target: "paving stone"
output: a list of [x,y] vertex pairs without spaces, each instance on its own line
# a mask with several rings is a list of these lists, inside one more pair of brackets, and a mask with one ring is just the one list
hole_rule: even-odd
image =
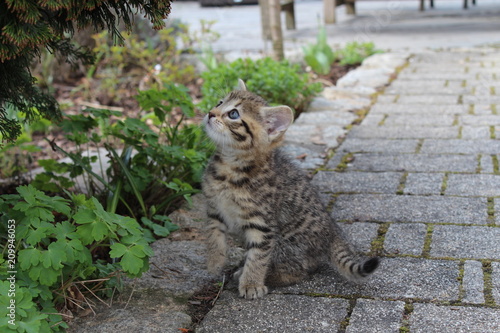
[[[486,115],[488,116],[494,114],[493,109],[491,104],[474,104],[473,107],[473,113],[476,115]],[[495,110],[500,110],[500,105],[494,105]],[[500,92],[500,86],[499,88],[499,94]]]
[[495,202],[495,206],[494,204],[495,210],[495,215],[496,225],[500,225],[500,198],[495,198],[494,200]]
[[349,133],[349,137],[353,138],[376,139],[423,139],[427,138],[432,139],[457,139],[459,131],[458,127],[426,127],[404,126],[384,126],[380,127],[375,130],[369,126],[359,126],[353,128]]
[[444,173],[409,173],[407,176],[405,185],[404,190],[404,194],[421,195],[439,195],[441,192],[442,183],[444,178]]
[[458,262],[446,260],[433,260],[408,257],[404,258],[383,258],[377,271],[367,280],[363,283],[355,283],[347,281],[333,270],[325,270],[298,284],[282,288],[276,288],[274,292],[279,293],[296,293],[305,294],[310,293],[329,294],[343,296],[351,296],[362,295],[366,297],[389,298],[415,298],[423,300],[453,301],[458,299],[459,293],[459,283],[457,279],[459,275]]
[[384,242],[384,247],[385,251],[391,254],[398,254],[421,255],[423,250],[427,228],[425,224],[417,223],[406,224],[398,223],[392,223],[390,226],[386,234]]
[[475,140],[480,139],[490,139],[491,137],[490,127],[482,126],[462,126],[461,129],[461,138],[464,139],[471,139]]
[[319,135],[320,131],[317,125],[302,125],[294,124],[289,127],[286,133],[285,137],[285,141],[297,144],[308,144],[311,142],[311,138]]
[[487,103],[492,104],[496,104],[500,103],[500,96],[494,95],[485,97],[485,96],[465,95],[464,95],[462,99],[463,104]]
[[401,179],[402,173],[390,172],[376,173],[354,172],[342,172],[320,171],[314,177],[312,183],[318,187],[320,191],[336,193],[391,193],[396,193],[398,187]]
[[481,173],[485,174],[494,172],[494,166],[492,158],[490,155],[482,155],[480,160],[481,166],[480,164],[481,169]]
[[390,79],[391,75],[393,71],[385,68],[360,68],[355,71],[351,71],[337,81],[336,85],[341,88],[347,88],[354,87],[359,85],[371,87],[381,87],[388,83]]
[[425,94],[432,95],[453,95],[455,96],[463,94],[471,94],[473,89],[461,86],[461,85],[456,87],[444,86],[444,80],[437,85],[431,85],[427,86],[423,85],[416,85],[410,83],[415,81],[403,81],[409,83],[409,84],[405,85],[400,85],[396,86],[392,85],[384,90],[384,93],[391,94],[414,95],[421,95]]
[[375,223],[357,222],[353,223],[338,223],[344,234],[355,251],[367,253],[371,250],[371,243],[378,235],[379,224]]
[[445,87],[447,80],[443,79],[418,80],[414,80],[404,79],[399,77],[398,79],[391,82],[390,86],[386,88],[385,92],[387,92],[387,89],[393,88],[397,88],[397,89],[401,88],[408,89],[412,88],[421,89],[427,89],[427,91],[439,89]]
[[438,115],[447,114],[467,114],[469,111],[469,106],[463,105],[427,105],[397,104],[380,104],[376,103],[370,110],[370,113],[398,114],[414,114],[422,116],[426,116],[432,114]]
[[458,95],[433,95],[425,94],[423,95],[400,95],[397,101],[398,104],[427,104],[434,105],[441,104],[452,105],[458,103]]
[[323,140],[328,148],[334,148],[338,146],[340,144],[339,139],[340,138],[344,137],[347,132],[348,131],[343,128],[345,127],[335,125],[331,125],[326,127],[321,130]]
[[374,194],[344,194],[338,196],[332,208],[332,217],[337,221],[363,221],[386,222],[409,222],[474,224],[483,225],[488,223],[487,206],[487,198],[481,198],[451,197],[435,196],[417,196]]
[[383,94],[385,95],[381,95],[377,96],[377,104],[384,104],[395,103],[397,96],[397,94]]
[[432,304],[427,304],[413,303],[414,310],[410,318],[410,331],[413,333],[441,333],[445,332],[462,333],[469,333],[473,332],[482,333],[496,333],[500,332],[500,309],[471,307],[453,306],[440,306]]
[[460,115],[460,120],[463,125],[478,126],[491,126],[500,125],[500,115]]
[[475,196],[484,196],[488,197],[495,196],[500,196],[500,175],[480,174],[450,174],[447,181],[446,195]]
[[424,141],[420,151],[421,153],[456,154],[495,154],[500,152],[500,140],[480,139],[482,140],[471,140],[461,139],[443,140],[428,139]]
[[349,170],[372,171],[398,171],[421,172],[475,172],[478,165],[478,160],[476,155],[450,155],[428,154],[388,154],[364,153],[362,154],[355,154]]
[[392,52],[382,53],[375,54],[363,60],[362,65],[363,68],[388,68],[394,71],[397,67],[401,67],[407,63],[407,60],[411,55],[406,53]]
[[435,79],[456,80],[466,80],[470,78],[470,74],[464,73],[450,73],[446,72],[428,73],[409,73],[404,71],[398,76],[402,79],[424,80],[428,79],[431,80]]
[[363,119],[362,124],[364,126],[378,126],[386,117],[386,115],[382,114],[374,114],[370,113]]
[[357,299],[356,305],[350,317],[349,325],[346,329],[346,333],[399,333],[405,305],[403,301],[385,301],[365,299]]
[[460,258],[483,259],[500,259],[500,247],[498,246],[500,237],[500,228],[481,226],[467,226],[445,225],[436,225],[433,232],[430,255],[434,257],[449,257]]
[[305,146],[289,143],[285,142],[284,146],[282,146],[281,150],[291,157],[292,161],[298,165],[302,168],[307,169],[315,169],[324,164],[324,158],[325,154],[320,151],[324,149],[316,149],[314,150]]
[[237,297],[234,292],[224,291],[214,307],[207,315],[195,332],[199,333],[236,332],[243,333],[266,332],[335,332],[339,330],[341,323],[347,314],[348,300],[340,299],[321,297],[311,297],[295,295],[287,295],[271,294],[259,299],[250,301]]
[[482,263],[478,261],[466,260],[464,266],[463,286],[465,294],[462,302],[476,304],[481,304],[485,302],[484,293],[484,277]]
[[339,148],[340,150],[348,152],[355,152],[390,153],[413,153],[416,151],[419,141],[415,139],[405,139],[401,140],[393,139],[365,139],[351,138],[350,136],[349,140],[344,141],[342,145]]
[[491,277],[492,281],[492,294],[496,304],[500,306],[500,262],[493,262],[491,263],[492,269],[492,273]]
[[310,113],[308,112],[300,114],[299,118],[295,122],[294,124],[299,125],[319,125],[324,126],[330,124],[341,126],[346,126],[350,124],[358,117],[352,113],[344,111],[317,111],[319,112]]
[[435,115],[423,117],[420,115],[401,115],[391,115],[385,119],[384,124],[386,126],[412,125],[421,126],[432,126],[436,127],[445,126],[452,126],[455,120],[453,115]]

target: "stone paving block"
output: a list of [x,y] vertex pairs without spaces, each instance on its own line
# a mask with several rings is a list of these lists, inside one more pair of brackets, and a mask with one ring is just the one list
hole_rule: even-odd
[[[392,85],[385,89],[384,93],[390,94],[413,95],[421,95],[425,94],[432,95],[452,95],[457,96],[463,94],[471,94],[473,89],[461,86],[454,87],[444,86],[444,79],[443,82],[436,86],[432,85],[426,86],[416,86],[411,84],[405,85],[394,86]],[[414,81],[412,81],[404,81],[410,83]]]
[[421,255],[424,247],[425,238],[427,233],[427,227],[425,224],[417,223],[406,224],[398,223],[392,223],[390,226],[386,234],[384,242],[384,247],[385,251],[391,254],[398,254]]
[[399,78],[391,82],[390,86],[386,88],[385,93],[389,89],[393,88],[400,89],[398,88],[409,89],[413,88],[420,89],[433,90],[445,87],[445,86],[447,80],[443,79],[435,80],[411,80]]
[[481,198],[451,197],[437,196],[417,196],[374,194],[345,194],[337,197],[332,209],[332,217],[337,221],[362,221],[385,222],[408,222],[474,224],[483,225],[488,223],[487,206],[487,198]]
[[322,138],[328,148],[334,148],[338,146],[340,144],[339,139],[340,138],[344,137],[347,132],[344,128],[345,127],[335,125],[331,125],[326,127],[321,130],[322,136]]
[[458,300],[459,294],[459,284],[457,280],[459,273],[458,262],[446,260],[433,260],[405,257],[407,258],[383,258],[377,271],[363,283],[355,283],[347,281],[333,270],[326,270],[314,275],[307,280],[298,284],[282,288],[276,288],[273,292],[277,293],[320,294],[329,294],[343,296],[353,296],[362,295],[366,297],[389,298],[415,298],[423,300],[448,301]]
[[500,225],[500,198],[496,198],[494,199],[495,205],[494,204],[495,210],[494,215],[495,217],[496,225]]
[[390,153],[413,153],[416,151],[419,141],[415,139],[406,139],[402,140],[392,139],[367,139],[349,138],[349,140],[344,141],[342,145],[339,148],[340,150],[348,152],[364,152],[383,153],[381,152]]
[[492,158],[490,155],[482,155],[480,160],[481,166],[480,164],[481,169],[481,173],[486,174],[495,172],[494,171],[494,166]]
[[325,98],[319,97],[317,97],[313,99],[308,108],[308,112],[312,112],[314,113],[320,111],[330,111],[334,110],[341,111],[346,111],[350,110],[350,108],[337,102]]
[[453,115],[435,115],[423,117],[419,115],[402,115],[398,114],[396,115],[389,115],[384,122],[384,126],[406,126],[410,125],[419,126],[430,126],[439,127],[448,126],[452,126],[455,120]]
[[320,171],[313,178],[312,183],[318,187],[320,191],[338,193],[357,193],[361,192],[366,193],[396,193],[402,174],[403,173],[390,172],[376,173],[354,172],[342,172]]
[[366,253],[370,251],[372,242],[378,235],[379,224],[375,223],[357,222],[355,223],[338,223],[349,243],[352,244],[353,248],[356,252],[362,252]]
[[484,196],[488,197],[495,196],[500,196],[500,175],[482,174],[450,174],[448,178],[446,191],[445,194],[448,195],[473,196]]
[[467,114],[469,111],[469,105],[416,105],[408,104],[404,105],[395,103],[396,104],[380,104],[376,103],[370,110],[370,113],[397,114],[414,114],[423,116],[433,114],[437,115],[448,114]]
[[290,143],[285,142],[285,143],[281,149],[284,152],[291,158],[294,163],[305,169],[315,169],[324,164],[324,158],[325,154],[321,151],[325,149],[312,149],[308,147]]
[[382,114],[374,114],[370,113],[363,119],[362,124],[364,126],[378,126],[386,117],[386,115]]
[[485,302],[484,293],[484,277],[482,263],[478,261],[467,260],[464,265],[463,287],[465,294],[462,302],[476,304],[481,304]]
[[458,138],[459,128],[457,127],[426,127],[404,126],[381,126],[374,131],[372,126],[359,126],[353,128],[349,133],[349,137],[353,138],[376,139],[423,139],[427,138],[432,139],[454,139]]
[[421,195],[439,195],[441,192],[442,183],[444,178],[444,173],[409,173],[407,176],[405,185],[404,190],[404,194]]
[[464,139],[471,139],[475,140],[482,139],[490,139],[491,137],[490,127],[484,126],[462,126],[461,129],[461,138]]
[[485,96],[465,95],[464,95],[462,99],[463,104],[470,104],[483,103],[496,104],[500,103],[500,96],[497,95]]
[[433,232],[430,255],[433,257],[449,257],[460,258],[483,259],[500,259],[500,249],[499,245],[500,235],[500,228],[481,226],[467,226],[445,225],[436,225]]
[[384,104],[395,103],[397,95],[395,94],[383,94],[385,95],[381,95],[377,96],[377,104]]
[[404,71],[397,77],[403,79],[408,79],[419,80],[419,81],[428,79],[431,80],[437,79],[452,80],[466,80],[471,77],[470,74],[464,73],[450,73],[446,72],[428,73],[411,73]]
[[296,333],[309,332],[335,332],[339,330],[340,324],[347,314],[348,301],[344,299],[273,294],[267,295],[263,298],[251,301],[239,298],[234,292],[224,291],[214,307],[207,315],[197,329],[196,333],[219,333],[236,332],[243,333],[266,332],[292,332]]
[[421,172],[475,172],[478,165],[478,158],[474,155],[450,155],[428,154],[386,154],[364,153],[362,154],[355,154],[349,170],[372,171],[398,171]]
[[346,126],[351,124],[357,117],[357,116],[350,112],[342,111],[320,111],[312,113],[304,113],[300,114],[299,118],[293,124],[300,125],[318,125],[323,126],[331,124],[341,126]]
[[413,333],[442,333],[446,332],[461,333],[496,333],[500,332],[500,309],[471,307],[453,306],[440,306],[433,304],[427,304],[413,303],[414,310],[410,317],[410,331]]
[[461,115],[460,117],[460,121],[463,125],[478,126],[493,126],[500,125],[500,115]]
[[[474,104],[473,107],[473,113],[476,115],[486,115],[488,116],[493,114],[493,109],[491,104]],[[500,110],[500,105],[494,105],[495,110]],[[500,86],[499,88],[499,94],[500,92]]]
[[500,262],[493,262],[491,263],[492,267],[492,273],[491,277],[492,281],[492,294],[495,301],[496,305],[500,305]]
[[356,305],[350,317],[349,325],[346,330],[346,333],[400,333],[399,329],[401,325],[404,309],[404,302],[400,301],[385,301],[365,299],[357,299]]
[[495,140],[485,139],[475,140],[461,139],[443,140],[428,139],[424,141],[420,151],[422,153],[443,154],[495,154],[500,152],[500,140]]
[[443,104],[450,105],[457,104],[459,100],[457,95],[433,95],[426,94],[422,95],[400,95],[397,101],[398,104],[423,104],[427,105],[428,104],[432,105]]

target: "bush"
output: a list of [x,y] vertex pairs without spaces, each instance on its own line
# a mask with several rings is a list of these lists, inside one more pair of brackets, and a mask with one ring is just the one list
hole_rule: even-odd
[[238,78],[244,80],[247,86],[248,90],[259,95],[272,104],[282,104],[287,105],[294,109],[296,117],[305,110],[314,96],[321,91],[322,87],[320,83],[310,83],[309,77],[306,73],[302,73],[298,65],[291,64],[287,61],[276,61],[270,58],[266,58],[255,61],[248,59],[239,59],[229,64],[224,64],[211,71],[204,72],[202,75],[204,81],[201,90],[203,98],[199,105],[202,110],[207,112],[214,107],[223,95],[237,85]]
[[[107,212],[95,198],[86,199],[84,195],[72,195],[69,201],[58,196],[50,197],[30,185],[17,187],[18,194],[0,196],[0,230],[3,246],[0,262],[0,304],[10,304],[11,300],[15,300],[15,326],[9,324],[9,309],[5,306],[0,307],[0,325],[3,333],[8,329],[18,332],[57,332],[68,327],[59,313],[69,311],[72,304],[83,306],[87,287],[94,294],[111,294],[113,287],[119,286],[119,271],[130,277],[138,277],[149,268],[149,261],[152,251],[146,239],[143,228],[134,219]],[[101,259],[97,260],[92,259],[98,254]],[[101,288],[104,280],[106,288]]]

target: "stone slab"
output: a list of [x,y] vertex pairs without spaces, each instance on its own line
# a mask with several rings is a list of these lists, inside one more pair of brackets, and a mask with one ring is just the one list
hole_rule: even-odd
[[493,161],[492,156],[488,155],[482,155],[480,159],[480,172],[484,174],[489,174],[494,173],[494,165]]
[[346,333],[400,333],[399,329],[403,318],[404,306],[404,302],[400,301],[387,301],[364,299],[359,298],[357,301],[350,318],[349,325],[346,329]]
[[349,242],[353,248],[356,252],[361,252],[368,253],[371,249],[371,244],[378,235],[379,224],[375,223],[356,222],[354,223],[338,223],[345,237]]
[[475,172],[478,165],[478,158],[474,155],[451,155],[429,154],[379,154],[368,153],[364,154],[355,154],[354,159],[350,164],[348,170],[371,171],[369,172],[390,171],[425,172]]
[[435,115],[423,117],[420,115],[405,115],[397,114],[395,115],[390,115],[386,118],[384,122],[384,126],[430,126],[437,127],[448,126],[452,126],[455,120],[454,115],[444,114],[446,115]]
[[414,310],[410,318],[410,331],[413,333],[441,333],[445,332],[462,333],[469,333],[473,332],[482,333],[496,333],[500,332],[500,309],[454,306],[441,306],[433,304],[426,304],[414,303]]
[[459,127],[426,127],[404,126],[382,126],[375,129],[371,126],[359,126],[353,128],[349,133],[348,137],[351,138],[376,139],[424,139],[428,138],[433,139],[454,139],[458,138],[459,131]]
[[444,178],[444,173],[409,173],[407,176],[403,192],[404,194],[419,195],[439,195],[441,192],[442,183]]
[[500,152],[500,140],[483,139],[475,140],[458,139],[446,140],[425,139],[421,148],[421,153],[457,154],[496,154]]
[[322,151],[325,150],[317,146],[313,149],[305,145],[301,145],[285,142],[284,146],[280,149],[291,158],[292,162],[294,162],[300,167],[304,169],[315,169],[319,167],[324,164],[325,153]]
[[463,283],[464,295],[463,302],[466,303],[477,304],[481,304],[485,302],[484,293],[484,277],[482,263],[478,261],[467,260],[464,264],[464,270]]
[[496,126],[500,125],[500,115],[462,115],[461,114],[460,119],[461,124],[465,125],[474,126]]
[[318,187],[320,191],[336,193],[396,193],[401,179],[402,173],[392,172],[371,173],[363,172],[342,172],[320,171],[313,178],[312,183]]
[[359,152],[388,153],[414,153],[418,146],[419,141],[414,139],[401,140],[379,139],[367,139],[351,138],[350,136],[349,140],[344,141],[342,145],[339,148],[339,150],[350,152]]
[[450,105],[457,104],[459,100],[458,95],[434,95],[425,94],[421,95],[400,95],[397,101],[398,104],[419,104],[428,105],[426,104],[433,105],[441,104]]
[[274,292],[279,293],[310,294],[316,294],[337,295],[347,297],[362,295],[366,297],[389,298],[417,298],[423,300],[435,300],[448,301],[457,300],[459,296],[459,284],[457,280],[459,273],[458,262],[446,260],[433,260],[405,257],[407,258],[383,258],[377,271],[367,280],[363,283],[355,283],[347,281],[333,270],[325,271],[314,275],[304,282],[287,287],[276,288]]
[[500,175],[484,174],[449,174],[447,182],[446,195],[473,196],[483,196],[487,197],[500,196]]
[[494,201],[494,207],[495,213],[494,211],[495,221],[496,225],[500,225],[500,198],[495,198]]
[[446,225],[436,225],[433,232],[430,255],[433,257],[450,257],[459,258],[482,259],[500,259],[500,248],[499,244],[500,236],[500,228],[484,226],[468,226]]
[[384,242],[384,249],[387,253],[394,254],[421,255],[424,248],[424,244],[427,231],[427,227],[425,224],[417,223],[392,223],[390,226],[386,234]]
[[312,113],[301,113],[298,119],[293,123],[300,125],[318,125],[325,126],[331,124],[341,126],[346,126],[350,124],[358,117],[352,113],[344,111],[319,111]]
[[460,139],[465,139],[480,140],[491,139],[491,131],[489,126],[461,126],[461,130],[460,131],[461,135]]
[[207,315],[196,330],[197,333],[219,333],[236,332],[243,333],[266,332],[334,332],[338,331],[342,322],[347,314],[348,300],[340,299],[321,297],[313,297],[294,295],[287,295],[271,294],[259,299],[250,301],[237,297],[235,293],[230,291],[224,291],[214,307]]
[[492,281],[492,295],[496,305],[500,305],[500,262],[493,262],[491,263],[492,267],[492,273],[491,277]]
[[380,104],[376,103],[370,110],[370,113],[397,114],[414,114],[418,115],[425,116],[433,114],[435,115],[450,114],[467,114],[469,111],[469,106],[463,105],[415,105],[392,104]]
[[443,223],[477,224],[481,225],[488,224],[487,206],[487,202],[486,198],[470,198],[454,197],[432,196],[417,196],[374,194],[346,194],[344,195],[339,195],[332,208],[332,217],[337,221],[357,221],[402,222]]

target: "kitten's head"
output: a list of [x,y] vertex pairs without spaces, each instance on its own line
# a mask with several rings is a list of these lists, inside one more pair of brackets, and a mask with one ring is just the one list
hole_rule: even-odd
[[246,90],[246,86],[242,80],[239,80],[239,89],[231,92],[216,105],[204,118],[205,131],[220,149],[245,150],[266,150],[271,149],[280,144],[283,139],[285,131],[291,124],[293,120],[293,111],[287,106],[281,106],[269,107],[266,101],[261,97]]

